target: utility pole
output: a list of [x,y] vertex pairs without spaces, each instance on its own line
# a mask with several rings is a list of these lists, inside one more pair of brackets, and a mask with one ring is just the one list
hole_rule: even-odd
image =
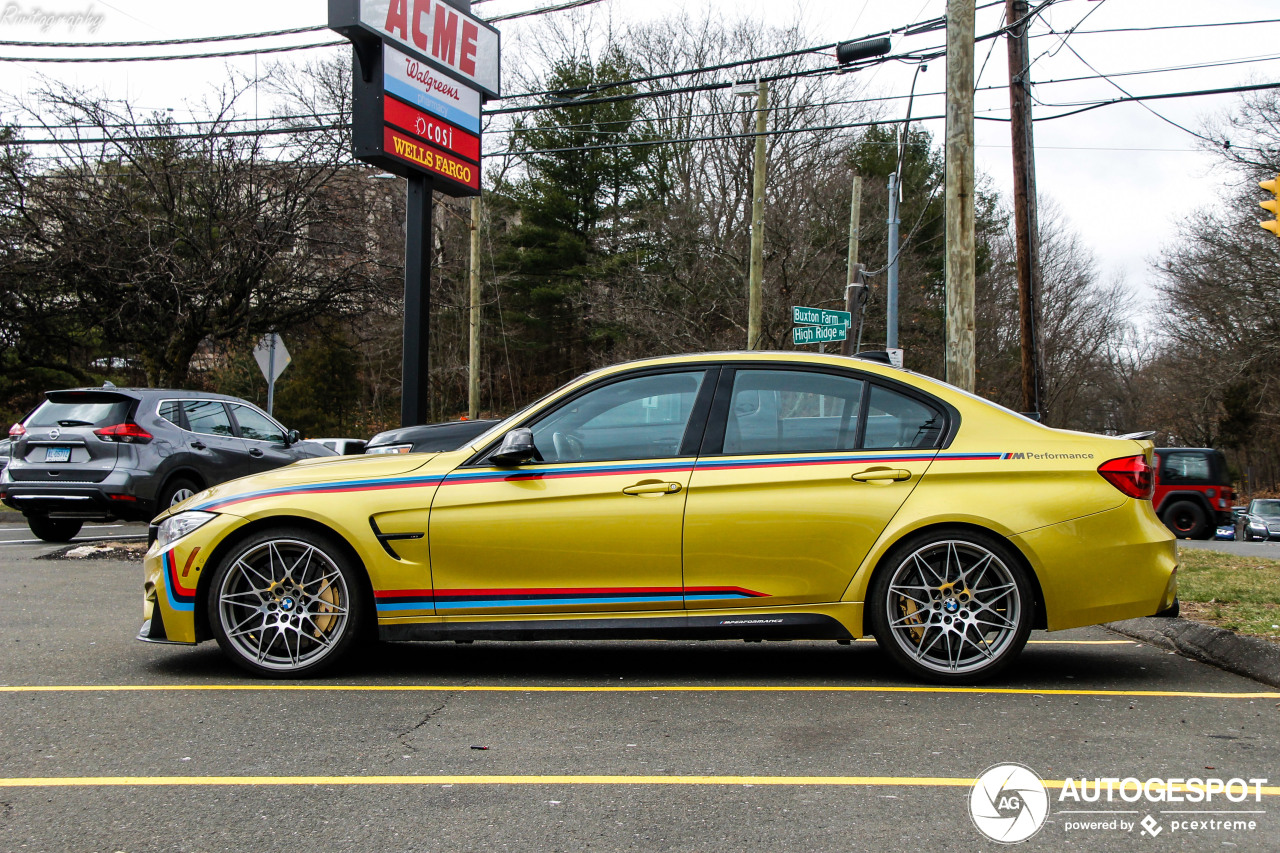
[[856,313],[858,318],[856,338],[849,335],[852,329],[847,330],[845,340],[841,342],[840,353],[848,357],[854,354],[861,337],[862,311],[866,301],[865,296],[866,287],[863,278],[863,267],[858,261],[862,178],[856,174],[852,180],[850,222],[849,230],[847,282],[845,290],[845,310],[852,315]]
[[754,157],[753,191],[749,282],[748,350],[760,349],[762,319],[762,307],[761,288],[763,262],[763,231],[766,166],[766,138],[768,81],[759,80],[757,86],[756,129]]
[[947,50],[947,94],[945,188],[944,216],[946,225],[945,275],[947,308],[946,339],[946,381],[971,393],[976,385],[975,354],[976,329],[974,299],[975,258],[974,203],[974,68],[975,0],[948,0],[946,12]]
[[479,229],[481,210],[481,196],[474,196],[471,201],[470,238],[470,259],[469,282],[470,291],[469,322],[468,415],[471,420],[478,419],[479,405],[480,331],[480,287],[479,274],[480,248]]
[[1038,354],[1036,300],[1041,288],[1041,272],[1039,260],[1039,244],[1030,85],[1030,59],[1028,43],[1028,24],[1024,19],[1029,15],[1029,3],[1025,0],[1006,0],[1006,19],[1013,28],[1007,34],[1010,92],[1015,235],[1020,320],[1022,412],[1040,412],[1042,396]]
[[898,343],[899,230],[899,202],[900,188],[896,173],[891,173],[888,178],[888,217],[887,221],[888,241],[888,262],[886,292],[887,301],[886,332],[886,349],[897,349]]

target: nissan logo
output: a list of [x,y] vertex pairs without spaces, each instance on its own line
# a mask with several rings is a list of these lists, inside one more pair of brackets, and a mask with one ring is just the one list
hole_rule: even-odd
[[60,429],[54,427],[48,434],[48,438],[55,440],[60,436]]

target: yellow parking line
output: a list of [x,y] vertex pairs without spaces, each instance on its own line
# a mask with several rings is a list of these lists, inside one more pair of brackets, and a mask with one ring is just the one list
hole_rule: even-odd
[[[263,786],[456,785],[676,785],[699,786],[824,786],[847,787],[970,787],[976,782],[973,778],[953,777],[829,776],[687,775],[336,775],[332,776],[141,776],[0,778],[0,788],[44,787],[221,786]],[[1280,786],[1250,786],[1248,791],[1270,796],[1280,796]],[[1043,780],[1046,788],[1061,789],[1065,780]],[[1168,785],[1152,785],[1152,790],[1168,787],[1180,791],[1188,790],[1185,784]],[[1131,790],[1141,787],[1140,783],[1126,786]]]
[[177,692],[257,691],[262,692],[371,692],[584,693],[704,693],[727,692],[983,694],[1011,695],[1239,699],[1280,699],[1280,691],[1235,692],[1085,689],[1081,688],[1044,689],[985,687],[834,685],[664,685],[556,686],[534,685],[348,685],[251,683],[247,684],[109,685],[46,685],[0,686],[0,693]]

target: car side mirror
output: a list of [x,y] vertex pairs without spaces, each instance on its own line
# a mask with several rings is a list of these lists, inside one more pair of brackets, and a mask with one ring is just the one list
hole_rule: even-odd
[[537,461],[542,458],[535,445],[532,432],[529,428],[515,428],[506,433],[500,446],[488,459],[492,464],[503,467],[515,466],[531,461]]
[[295,429],[288,431],[285,438],[285,446],[288,447],[298,443],[301,439],[299,431]]

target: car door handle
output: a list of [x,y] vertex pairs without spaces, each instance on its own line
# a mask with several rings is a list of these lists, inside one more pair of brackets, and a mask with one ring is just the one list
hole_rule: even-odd
[[256,458],[264,455],[262,450],[256,448],[249,450],[249,455],[250,455]]
[[206,449],[206,445],[202,442],[198,441],[191,442],[191,447],[197,450],[202,450]]
[[671,494],[679,492],[682,488],[681,484],[673,482],[644,482],[623,488],[622,493],[630,495],[652,495]]
[[908,480],[911,476],[911,471],[904,469],[880,468],[873,468],[851,475],[851,479],[858,482],[889,481],[901,481]]

